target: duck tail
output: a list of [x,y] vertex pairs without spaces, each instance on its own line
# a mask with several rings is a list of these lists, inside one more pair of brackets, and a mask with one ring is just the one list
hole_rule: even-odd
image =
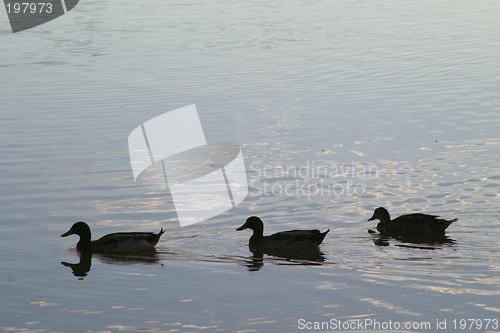
[[442,227],[444,232],[453,222],[455,222],[459,219],[457,218],[450,220],[443,220]]
[[146,241],[153,245],[154,247],[157,244],[161,236],[165,231],[162,227],[160,231],[158,234],[151,233],[151,235],[146,238]]
[[316,236],[317,244],[316,246],[319,246],[323,241],[326,235],[330,230],[329,228],[328,230],[324,232],[319,234],[317,238]]
[[450,220],[444,220],[444,224],[446,224],[448,226],[454,222],[455,222],[459,219],[457,218]]

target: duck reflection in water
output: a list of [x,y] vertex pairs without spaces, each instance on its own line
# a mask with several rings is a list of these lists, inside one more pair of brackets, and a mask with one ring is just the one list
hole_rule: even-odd
[[147,264],[153,264],[160,263],[160,258],[156,249],[149,250],[138,253],[128,254],[98,254],[87,251],[78,251],[80,258],[79,263],[60,262],[63,266],[71,268],[74,276],[79,277],[82,279],[87,275],[90,270],[92,262],[92,258],[96,258],[100,261],[107,264],[124,265]]
[[443,234],[433,234],[431,235],[421,234],[390,235],[382,233],[376,233],[375,231],[369,230],[372,236],[372,240],[375,245],[380,246],[389,246],[391,240],[392,240],[407,244],[395,244],[395,246],[404,247],[416,248],[433,250],[442,248],[441,244],[442,245],[447,246],[453,246],[457,242],[450,237]]
[[92,258],[92,253],[88,251],[84,251],[86,252],[79,252],[80,256],[80,262],[75,264],[66,262],[61,262],[62,265],[66,267],[70,267],[72,270],[74,276],[79,277],[80,280],[84,280],[83,279],[87,274],[90,271]]
[[264,261],[280,265],[322,265],[326,260],[324,253],[317,248],[306,250],[276,250],[250,249],[252,256],[243,259],[243,263],[249,271],[259,271],[264,265]]

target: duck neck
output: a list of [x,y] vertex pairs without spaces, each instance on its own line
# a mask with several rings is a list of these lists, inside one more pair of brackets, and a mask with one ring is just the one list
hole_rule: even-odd
[[387,224],[391,222],[391,220],[390,215],[388,211],[385,211],[384,213],[379,216],[378,217],[381,224]]
[[91,233],[89,229],[87,233],[87,231],[82,232],[79,234],[80,238],[79,242],[77,244],[77,250],[82,251],[90,251],[91,247]]
[[263,226],[258,226],[254,229],[253,230],[253,235],[251,236],[251,240],[255,240],[262,239],[264,237],[263,234]]

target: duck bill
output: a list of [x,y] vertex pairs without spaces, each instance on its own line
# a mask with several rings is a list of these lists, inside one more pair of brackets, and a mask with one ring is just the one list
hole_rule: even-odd
[[367,220],[370,221],[377,219],[375,218],[377,217],[373,216],[369,219]]
[[65,233],[61,235],[61,237],[65,237],[73,234],[74,233],[70,230]]
[[240,231],[248,228],[246,224],[247,223],[244,224],[240,227],[236,229],[236,231]]

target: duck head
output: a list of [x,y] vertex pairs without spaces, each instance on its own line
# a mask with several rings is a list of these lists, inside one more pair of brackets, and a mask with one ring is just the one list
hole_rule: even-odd
[[258,217],[254,216],[250,216],[242,226],[235,230],[240,231],[248,228],[253,230],[254,234],[258,234],[262,235],[263,233],[263,224],[262,220]]
[[377,219],[382,223],[387,223],[391,221],[389,212],[384,208],[382,207],[376,208],[372,216],[368,221],[371,221]]
[[84,222],[77,222],[72,226],[70,230],[60,236],[63,237],[67,237],[67,236],[75,234],[80,236],[80,240],[84,242],[90,242],[91,238],[91,234],[90,227]]

